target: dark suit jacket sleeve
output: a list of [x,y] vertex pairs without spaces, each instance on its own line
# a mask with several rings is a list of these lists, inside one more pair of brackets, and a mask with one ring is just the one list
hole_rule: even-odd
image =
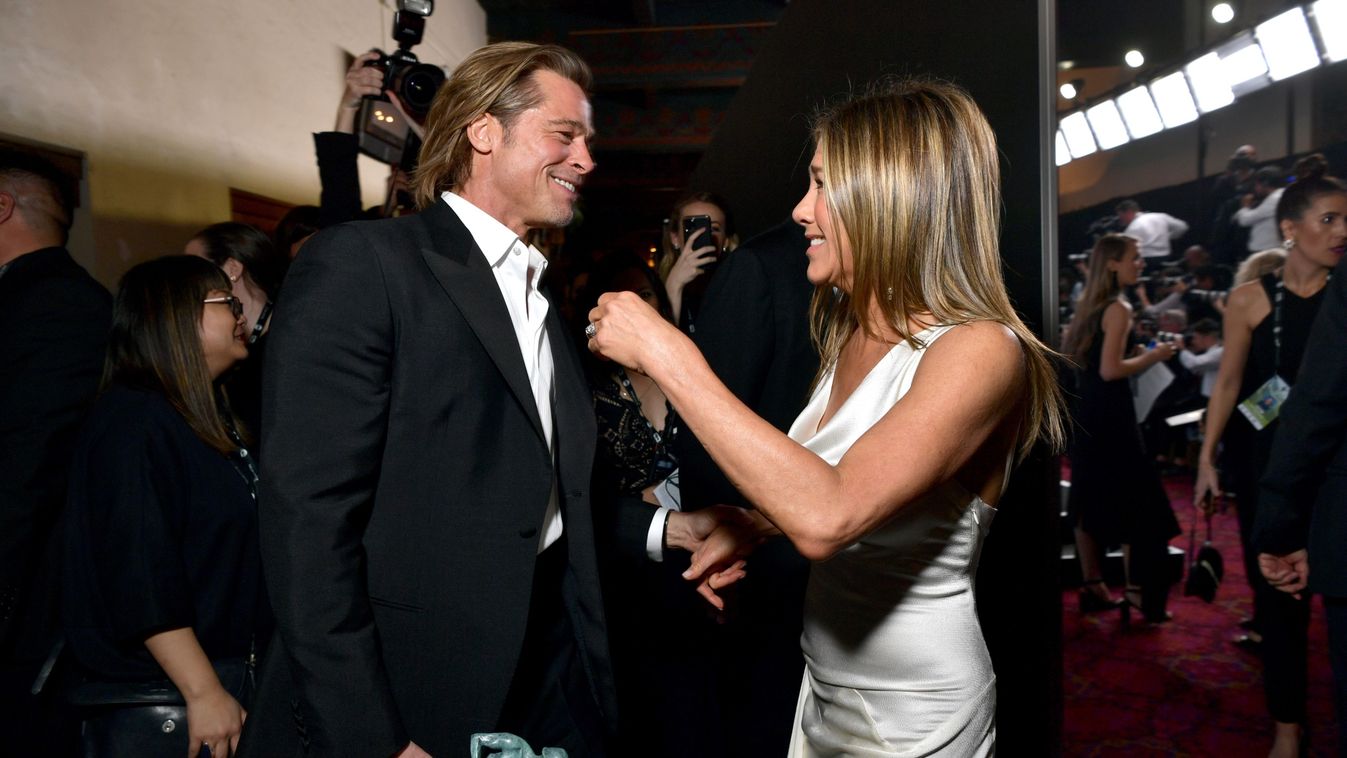
[[[111,297],[91,279],[52,278],[42,279],[9,296],[16,298],[13,323],[4,323],[0,373],[0,601],[24,586],[40,548],[41,535],[54,520],[63,497],[65,473],[78,424],[99,383],[111,313]],[[3,637],[3,615],[0,611],[0,637]]]
[[[627,565],[645,563],[650,561],[646,548],[646,542],[650,526],[659,509],[638,497],[620,496],[611,497],[595,494],[595,516],[596,530],[603,541],[610,556]],[[596,493],[602,492],[602,483],[597,482],[592,490]]]
[[[771,366],[774,344],[772,293],[759,256],[749,251],[740,251],[725,257],[708,288],[697,321],[696,344],[717,376],[735,396],[751,408],[756,408]],[[747,504],[722,473],[690,430],[683,428],[676,443],[684,508],[691,510],[718,503]],[[742,335],[753,335],[753,339],[744,339]]]
[[1316,488],[1328,460],[1342,443],[1347,432],[1347,264],[1340,264],[1334,274],[1311,333],[1297,381],[1281,412],[1268,465],[1263,475],[1253,541],[1259,551],[1281,555],[1306,547],[1310,517]]
[[308,244],[287,277],[285,296],[277,306],[264,373],[263,430],[267,453],[262,466],[260,521],[264,568],[281,638],[292,662],[306,735],[314,755],[391,755],[409,740],[393,699],[368,600],[363,535],[373,505],[385,436],[394,345],[394,323],[380,261],[358,227],[344,225],[322,232]]

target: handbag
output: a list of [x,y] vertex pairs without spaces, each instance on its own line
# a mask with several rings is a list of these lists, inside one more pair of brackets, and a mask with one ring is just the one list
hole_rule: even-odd
[[[85,758],[116,758],[122,756],[181,758],[188,750],[187,706],[181,692],[167,679],[144,682],[125,682],[94,680],[80,681],[66,690],[65,698],[81,715],[81,755]],[[224,688],[247,709],[255,689],[255,665],[251,656],[247,659],[231,659],[211,661]]]
[[1194,514],[1188,551],[1189,565],[1184,587],[1184,596],[1195,596],[1210,604],[1213,601],[1224,575],[1224,564],[1222,555],[1212,542],[1212,514],[1208,511],[1205,515],[1207,532],[1206,539],[1199,549],[1196,538],[1197,514]]

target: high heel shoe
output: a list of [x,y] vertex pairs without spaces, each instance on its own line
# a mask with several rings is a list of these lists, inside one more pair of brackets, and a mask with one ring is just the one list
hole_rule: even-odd
[[[1078,595],[1080,612],[1084,614],[1115,609],[1123,602],[1108,595],[1107,586],[1102,578],[1092,578],[1084,581]],[[1097,585],[1104,588],[1104,595],[1091,591],[1089,588]]]
[[1129,628],[1131,623],[1131,611],[1134,609],[1140,612],[1147,623],[1155,624],[1167,622],[1173,618],[1173,614],[1165,610],[1162,605],[1158,608],[1148,606],[1143,590],[1138,586],[1127,586],[1124,591],[1121,605],[1121,624],[1124,629]]

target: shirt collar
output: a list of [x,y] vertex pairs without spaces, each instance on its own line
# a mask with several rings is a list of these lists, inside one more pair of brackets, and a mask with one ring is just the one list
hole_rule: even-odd
[[447,190],[441,196],[459,218],[483,253],[488,264],[494,268],[499,267],[515,244],[521,242],[518,236],[502,223],[461,196]]

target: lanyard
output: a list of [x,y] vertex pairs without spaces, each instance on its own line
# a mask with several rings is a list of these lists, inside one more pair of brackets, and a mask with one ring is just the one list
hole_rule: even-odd
[[268,301],[263,307],[260,313],[253,330],[247,342],[250,345],[254,344],[262,336],[273,310],[274,306],[272,302]]

